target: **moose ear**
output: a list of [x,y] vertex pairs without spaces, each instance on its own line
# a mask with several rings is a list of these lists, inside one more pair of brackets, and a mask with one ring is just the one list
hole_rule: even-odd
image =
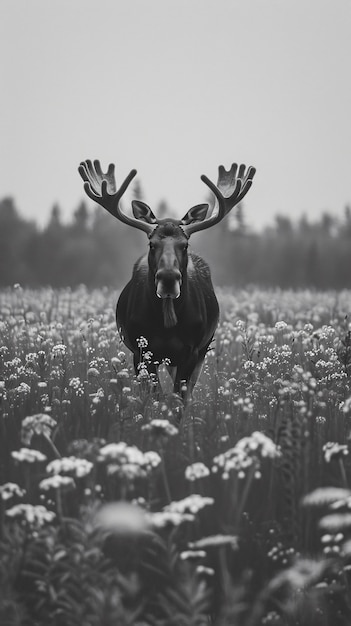
[[199,222],[203,221],[205,219],[209,206],[208,204],[199,204],[189,209],[189,210],[181,220],[180,224],[184,225],[188,225],[192,223]]
[[137,219],[150,224],[157,224],[157,220],[149,206],[143,202],[138,200],[132,200],[132,206],[134,217]]

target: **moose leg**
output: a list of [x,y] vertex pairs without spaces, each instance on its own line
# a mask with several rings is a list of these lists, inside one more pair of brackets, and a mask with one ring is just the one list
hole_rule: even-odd
[[207,350],[207,345],[206,347],[191,354],[191,358],[186,361],[185,366],[178,367],[174,386],[174,392],[181,395],[185,404],[191,399],[194,387],[200,375]]
[[171,366],[166,366],[166,368],[174,384],[175,380],[177,371],[177,367]]

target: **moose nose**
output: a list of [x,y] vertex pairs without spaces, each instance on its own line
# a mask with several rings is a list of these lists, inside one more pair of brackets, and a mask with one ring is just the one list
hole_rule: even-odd
[[173,282],[182,280],[181,279],[181,273],[178,269],[174,268],[175,269],[170,269],[162,268],[157,271],[155,277],[156,281],[169,282],[173,283]]
[[157,271],[155,276],[156,292],[158,297],[163,298],[178,298],[180,295],[180,288],[182,276],[180,271],[177,269],[168,270],[170,269],[161,269]]

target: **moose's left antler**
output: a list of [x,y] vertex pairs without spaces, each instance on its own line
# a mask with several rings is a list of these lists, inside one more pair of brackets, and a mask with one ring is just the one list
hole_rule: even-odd
[[256,171],[254,167],[250,166],[247,170],[244,164],[238,166],[235,162],[227,172],[222,164],[218,170],[218,179],[217,186],[203,174],[200,179],[209,187],[214,194],[217,200],[217,205],[210,216],[202,221],[195,222],[186,226],[182,227],[188,236],[195,232],[208,228],[221,221],[235,205],[239,203],[249,190],[252,184],[252,181]]

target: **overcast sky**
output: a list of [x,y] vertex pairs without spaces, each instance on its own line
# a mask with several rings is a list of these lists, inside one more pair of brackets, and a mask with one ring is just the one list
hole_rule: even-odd
[[21,214],[44,223],[54,202],[59,203],[66,218],[84,196],[77,166],[83,158],[100,158],[104,166],[114,160],[119,181],[134,167],[138,170],[146,202],[154,208],[163,197],[180,216],[207,196],[207,189],[199,177],[204,173],[216,180],[218,165],[241,162],[258,167],[254,184],[244,202],[248,221],[254,227],[271,222],[276,212],[297,216],[305,211],[313,220],[325,209],[342,216],[345,205],[351,202],[351,0],[1,0],[0,17],[1,100],[0,104],[0,196],[13,195]]

